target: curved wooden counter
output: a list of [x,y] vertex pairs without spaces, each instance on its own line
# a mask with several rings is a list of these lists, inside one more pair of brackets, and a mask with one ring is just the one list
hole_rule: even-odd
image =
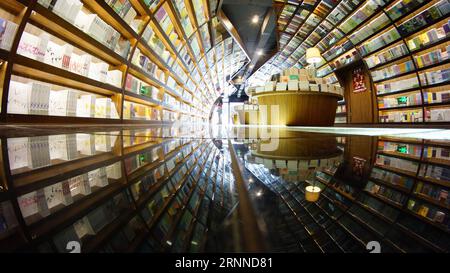
[[[261,92],[253,94],[253,97],[257,98],[260,108],[260,124],[281,125],[286,125],[297,126],[301,125],[330,126],[334,124],[337,106],[337,102],[343,98],[341,95],[333,93],[309,91],[272,91],[270,92]],[[279,105],[279,112],[278,119],[271,121],[271,105]],[[267,105],[267,118],[263,117],[260,106]],[[263,122],[266,118],[269,122]]]

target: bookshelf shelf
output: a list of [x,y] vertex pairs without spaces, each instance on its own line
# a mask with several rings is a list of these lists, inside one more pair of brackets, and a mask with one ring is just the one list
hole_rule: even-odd
[[81,48],[88,53],[97,57],[115,66],[119,66],[127,61],[123,57],[78,28],[59,16],[40,5],[36,5],[34,9],[35,13],[30,16],[30,22],[45,31],[66,41],[71,44]]
[[122,180],[121,182],[114,182],[102,189],[83,197],[72,204],[30,225],[29,228],[32,236],[36,238],[42,237],[50,233],[56,233],[60,228],[68,225],[75,219],[80,218],[85,215],[90,211],[94,209],[99,205],[103,203],[111,197],[123,190],[125,186]]
[[125,37],[129,40],[134,42],[138,39],[138,35],[119,15],[103,0],[81,0],[84,6],[88,7],[92,12],[97,14],[106,22],[112,26],[116,29]]
[[[446,161],[447,156],[445,148],[438,146],[431,145],[427,143],[414,141],[408,142],[402,141],[398,147],[394,139],[379,139],[377,156],[382,155],[396,156],[391,152],[387,153],[385,150],[397,149],[403,152],[408,151],[408,155],[399,157],[403,162],[394,163],[403,169],[386,166],[380,166],[377,159],[375,166],[379,169],[372,170],[372,180],[393,188],[392,183],[386,183],[379,179],[380,175],[385,176],[396,183],[405,183],[409,180],[410,187],[402,189],[397,186],[394,187],[403,193],[402,200],[406,203],[398,208],[403,211],[438,228],[443,231],[448,233],[450,231],[449,227],[445,227],[445,220],[449,215],[448,196],[449,178],[446,178],[446,173],[445,169],[449,165],[443,164],[433,165],[427,157],[435,158],[440,157],[438,162]],[[388,175],[383,169],[396,174],[396,176]],[[417,169],[416,173],[412,172],[411,168]],[[388,160],[389,164],[396,161]],[[436,209],[429,206],[441,207]],[[441,247],[434,245],[439,249]],[[420,203],[416,202],[420,199]]]
[[13,74],[24,77],[50,83],[69,87],[94,93],[104,95],[112,95],[122,93],[121,88],[102,82],[79,75],[69,71],[22,56],[15,56],[15,59],[13,67]]
[[408,105],[410,106],[405,106],[391,107],[379,108],[379,111],[389,111],[405,109],[410,109],[421,108],[421,105]]
[[415,88],[410,88],[402,90],[395,91],[391,92],[384,93],[380,93],[375,96],[379,97],[382,97],[394,95],[406,93],[418,90],[420,90],[420,87],[413,87]]

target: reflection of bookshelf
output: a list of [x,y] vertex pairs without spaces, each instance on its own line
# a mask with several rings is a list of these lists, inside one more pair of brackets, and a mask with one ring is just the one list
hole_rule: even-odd
[[347,107],[344,99],[340,101],[338,101],[338,104],[336,114],[335,123],[347,123]]
[[[390,138],[383,138],[378,140],[378,149],[376,162],[371,174],[371,181],[366,188],[369,194],[397,209],[404,214],[411,215],[418,220],[409,220],[421,222],[422,226],[448,234],[450,229],[449,222],[449,208],[450,200],[448,196],[450,182],[449,147],[443,143],[435,143],[424,140],[401,141]],[[434,247],[445,249],[444,244],[431,238],[423,238]],[[410,229],[411,227],[403,226],[402,221],[397,220],[403,228]]]
[[[166,137],[176,132],[172,130],[137,129],[123,133],[123,137],[114,132],[107,134],[102,133],[94,135],[61,135],[53,136],[9,139],[9,145],[4,150],[9,152],[2,155],[9,159],[16,171],[9,179],[15,190],[23,220],[16,223],[6,203],[11,196],[7,192],[0,195],[1,215],[6,221],[2,223],[2,242],[16,241],[8,246],[9,250],[24,247],[39,241],[38,251],[50,251],[44,241],[53,240],[58,251],[65,252],[67,240],[80,240],[85,251],[97,251],[113,244],[115,251],[131,249],[132,244],[136,248],[141,245],[149,232],[147,225],[140,221],[141,217],[130,198],[136,199],[137,208],[142,209],[158,194],[165,196],[174,191],[179,192],[182,184],[192,185],[192,178],[198,179],[207,174],[198,172],[196,176],[188,175],[194,168],[198,169],[196,158],[209,165],[215,160],[203,156],[206,147],[214,151],[213,143],[196,140],[182,139],[165,140],[161,137]],[[50,157],[43,155],[33,154],[32,145],[42,145],[48,143]],[[139,162],[130,169],[127,165],[133,158]],[[21,228],[32,238],[21,237]],[[55,176],[56,169],[64,171]],[[108,137],[114,137],[113,141],[105,141]],[[168,207],[160,213],[167,213]],[[190,224],[188,231],[194,228]],[[208,193],[206,198],[213,198]],[[139,188],[142,193],[135,192]],[[208,214],[203,207],[202,212]]]
[[[420,252],[427,251],[444,252],[448,251],[448,202],[449,180],[441,180],[433,181],[429,178],[438,173],[446,174],[444,170],[436,167],[449,167],[449,146],[444,142],[440,143],[417,140],[406,141],[398,139],[379,139],[377,155],[390,158],[377,159],[377,163],[372,168],[368,181],[363,185],[353,185],[339,179],[335,176],[336,168],[327,169],[316,173],[315,181],[303,182],[287,182],[283,178],[275,176],[260,165],[249,162],[246,166],[254,175],[268,184],[285,199],[289,211],[294,215],[300,215],[301,219],[310,219],[304,215],[308,213],[312,218],[308,226],[319,232],[315,227],[324,227],[324,223],[328,223],[324,218],[331,218],[334,223],[326,228],[327,233],[334,239],[336,234],[341,234],[339,238],[349,243],[338,245],[349,251],[362,251],[367,242],[376,238],[383,243],[383,252]],[[319,200],[313,203],[305,202],[304,188],[312,183],[322,188]],[[429,205],[428,214],[435,213],[432,218],[424,217],[426,210],[422,206]],[[422,167],[431,164],[428,162],[433,162],[435,167]],[[393,163],[390,167],[381,163]],[[447,213],[443,218],[441,212]],[[442,220],[444,224],[437,222]]]
[[[224,63],[234,63],[231,59],[241,56],[239,53],[227,56],[223,55],[224,40],[220,32],[212,22],[215,18],[210,15],[209,6],[200,1],[183,1],[186,5],[180,13],[179,6],[168,2],[127,1],[114,4],[110,1],[74,1],[60,0],[55,3],[50,1],[40,0],[28,10],[26,2],[16,1],[9,1],[0,5],[0,22],[2,37],[0,37],[0,51],[1,83],[4,87],[2,95],[8,96],[10,109],[2,109],[5,119],[10,121],[39,120],[49,122],[92,122],[113,123],[112,119],[122,119],[126,102],[141,104],[145,115],[131,116],[127,118],[127,122],[172,122],[179,119],[185,121],[203,121],[206,114],[205,110],[217,93],[215,87],[219,86],[224,87],[226,76],[241,68],[233,66],[234,71],[224,72]],[[107,100],[108,107],[116,108],[110,113],[99,115],[80,114],[69,109],[62,109],[58,112],[48,112],[18,111],[20,105],[13,103],[24,99],[13,92],[10,82],[18,82],[29,85],[38,81],[49,87],[51,91],[59,96],[54,96],[62,106],[65,100],[72,103],[84,95],[93,95],[97,101]],[[135,76],[146,83],[146,87],[158,88],[162,94],[170,94],[180,106],[171,110],[175,115],[162,114],[165,106],[157,101],[149,100],[139,91],[132,95],[128,94],[125,86],[128,75]],[[163,10],[176,28],[173,33],[167,30],[173,24],[166,24],[167,19],[160,21],[156,18]],[[20,24],[25,25],[23,32],[15,33]],[[68,90],[72,95],[67,98],[60,91]],[[217,44],[211,45],[211,37],[217,37]],[[189,34],[185,27],[189,24],[193,27]],[[136,64],[143,70],[130,69]],[[40,92],[31,91],[31,97]],[[186,51],[181,50],[180,44],[184,47]],[[160,114],[151,114],[154,110]],[[178,38],[173,39],[175,32]],[[35,53],[29,50],[35,48]],[[3,78],[12,80],[6,82]]]

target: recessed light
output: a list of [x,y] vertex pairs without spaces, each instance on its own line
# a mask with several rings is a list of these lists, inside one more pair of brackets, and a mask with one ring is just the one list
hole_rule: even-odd
[[262,50],[258,50],[257,53],[259,56],[263,55],[263,51]]
[[258,15],[254,15],[252,18],[252,23],[255,24],[259,22],[259,16]]

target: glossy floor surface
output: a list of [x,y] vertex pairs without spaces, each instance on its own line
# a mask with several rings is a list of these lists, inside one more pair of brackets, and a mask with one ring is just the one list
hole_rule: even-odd
[[445,130],[410,129],[406,130],[397,129],[276,127],[223,127],[200,125],[137,127],[75,127],[69,126],[55,127],[1,126],[0,131],[2,152],[0,156],[0,252],[198,252],[370,252],[450,252],[450,197],[450,132]]

